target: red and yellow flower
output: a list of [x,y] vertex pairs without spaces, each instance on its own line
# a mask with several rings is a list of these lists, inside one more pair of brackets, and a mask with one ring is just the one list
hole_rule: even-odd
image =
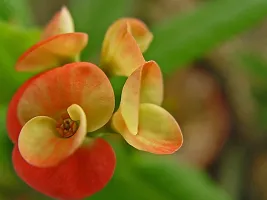
[[13,159],[14,167],[18,175],[29,185],[38,191],[54,198],[65,199],[79,199],[89,196],[103,188],[111,178],[114,172],[116,159],[112,148],[103,138],[95,137],[94,132],[101,128],[111,120],[113,129],[120,133],[127,142],[135,148],[157,154],[170,154],[178,150],[182,144],[182,134],[178,124],[170,114],[160,106],[163,99],[163,84],[162,75],[159,67],[155,61],[146,62],[142,54],[148,47],[152,39],[152,35],[144,23],[137,19],[127,18],[116,21],[108,30],[104,40],[101,55],[100,67],[111,76],[113,75],[128,76],[122,92],[121,102],[118,110],[113,115],[115,102],[114,93],[108,77],[100,68],[91,63],[79,61],[79,55],[86,45],[88,38],[86,33],[75,32],[72,18],[66,7],[57,13],[47,26],[42,36],[42,40],[26,51],[18,60],[15,67],[19,71],[35,71],[39,73],[27,81],[20,87],[11,100],[7,115],[7,127],[10,139],[14,142]]

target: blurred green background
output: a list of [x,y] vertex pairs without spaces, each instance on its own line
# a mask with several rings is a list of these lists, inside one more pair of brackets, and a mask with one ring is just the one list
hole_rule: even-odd
[[[147,60],[156,60],[161,67],[165,78],[165,100],[163,106],[174,115],[181,127],[184,134],[184,145],[176,154],[169,156],[157,156],[137,151],[126,144],[120,137],[114,136],[109,138],[117,154],[118,163],[114,177],[105,189],[87,199],[92,200],[108,199],[113,200],[217,200],[267,200],[267,43],[267,0],[261,0],[72,0],[0,0],[0,147],[0,200],[25,200],[50,199],[32,190],[18,178],[14,172],[11,161],[12,145],[7,136],[5,128],[5,116],[7,105],[17,88],[33,74],[15,72],[14,65],[19,55],[38,40],[42,28],[62,5],[67,5],[73,15],[77,31],[87,32],[90,37],[88,46],[82,55],[82,59],[97,63],[104,34],[110,24],[118,18],[127,16],[138,17],[147,23],[154,35],[154,40],[145,56]],[[112,78],[118,104],[124,78]]]

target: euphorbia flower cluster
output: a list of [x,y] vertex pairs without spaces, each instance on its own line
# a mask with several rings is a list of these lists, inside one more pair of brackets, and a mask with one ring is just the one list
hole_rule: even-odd
[[[152,39],[152,35],[144,23],[137,19],[129,18],[120,19],[110,26],[106,34],[103,44],[101,55],[100,68],[91,63],[79,61],[79,55],[88,42],[87,34],[75,32],[72,18],[66,7],[57,13],[44,30],[41,41],[31,47],[19,58],[15,67],[17,71],[35,71],[39,73],[27,81],[20,87],[11,100],[7,115],[7,127],[10,139],[14,142],[13,159],[14,167],[19,177],[36,190],[48,196],[59,199],[81,199],[91,195],[102,189],[106,185],[113,175],[116,161],[112,148],[102,137],[96,137],[94,132],[105,125],[111,120],[112,128],[122,135],[127,142],[137,149],[157,154],[170,154],[178,150],[182,144],[182,136],[180,128],[172,116],[160,106],[163,99],[163,84],[162,75],[159,67],[155,61],[145,61],[142,54],[148,47]],[[117,75],[128,77],[122,91],[121,103],[119,109],[113,114],[115,101],[112,87],[104,71],[110,76]]]

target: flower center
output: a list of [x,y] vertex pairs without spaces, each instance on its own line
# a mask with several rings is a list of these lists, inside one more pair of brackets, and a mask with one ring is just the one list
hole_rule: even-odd
[[68,113],[64,113],[58,121],[56,128],[60,136],[64,138],[69,138],[73,136],[76,132],[78,130],[79,124],[77,121],[73,121],[70,117]]

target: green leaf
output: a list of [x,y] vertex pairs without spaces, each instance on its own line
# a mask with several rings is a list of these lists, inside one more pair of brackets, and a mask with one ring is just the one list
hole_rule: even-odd
[[20,27],[14,26],[0,22],[0,45],[1,43],[0,50],[0,81],[1,79],[0,89],[1,93],[0,98],[0,104],[5,103],[9,101],[16,90],[23,82],[33,75],[32,73],[28,73],[18,72],[15,71],[14,66],[19,56],[39,39],[39,31],[30,29],[31,30],[25,30]]
[[112,179],[104,189],[98,193],[87,199],[90,200],[97,200],[108,199],[112,196],[113,199],[145,200],[149,199],[158,200],[175,200],[179,199],[188,200],[196,200],[194,199],[203,200],[231,200],[231,198],[220,188],[203,172],[189,167],[175,161],[166,156],[156,156],[135,150],[130,154],[125,151],[125,148],[119,141],[111,143],[116,151],[117,162],[116,171]]
[[117,19],[128,15],[131,10],[133,0],[114,0],[110,1],[104,0],[70,0],[70,10],[73,16],[75,23],[76,31],[80,31],[85,32],[89,34],[89,43],[87,47],[83,52],[81,56],[82,60],[88,60],[88,57],[93,58],[99,54],[102,46],[102,42],[105,34],[109,26]]
[[0,20],[7,21],[11,19],[12,15],[12,8],[10,6],[10,2],[5,0],[0,0]]
[[193,12],[185,14],[182,14],[161,24],[156,25],[151,29],[154,34],[154,40],[146,55],[147,60],[156,60],[162,68],[164,73],[169,73],[187,63],[201,56],[213,48],[225,41],[242,32],[251,28],[251,27],[265,18],[267,14],[267,0],[216,0],[205,4]]
[[[241,63],[243,68],[247,71],[249,75],[257,80],[257,79],[261,79],[264,82],[266,82],[267,70],[267,62],[264,58],[264,56],[257,54],[259,53],[248,52],[243,54],[240,57]],[[240,70],[242,70],[241,68]]]
[[[32,13],[30,8],[29,1],[27,0],[19,0],[21,1],[13,0],[9,0],[10,7],[12,10],[12,14],[15,21],[17,23],[21,25],[32,25],[33,23],[33,13]],[[8,2],[6,0],[4,1]]]
[[166,195],[168,194],[170,199],[175,199],[192,200],[196,199],[201,200],[231,200],[230,196],[227,194],[210,179],[207,174],[202,171],[193,168],[174,160],[168,159],[164,156],[161,157],[147,154],[144,154],[136,159],[139,177],[143,177],[143,182],[146,182],[153,186],[155,190],[160,190],[165,191]]
[[21,1],[13,0],[0,0],[0,19],[4,21],[11,21],[22,25],[31,25],[32,23],[32,14],[30,10],[29,4],[27,0],[19,0]]

